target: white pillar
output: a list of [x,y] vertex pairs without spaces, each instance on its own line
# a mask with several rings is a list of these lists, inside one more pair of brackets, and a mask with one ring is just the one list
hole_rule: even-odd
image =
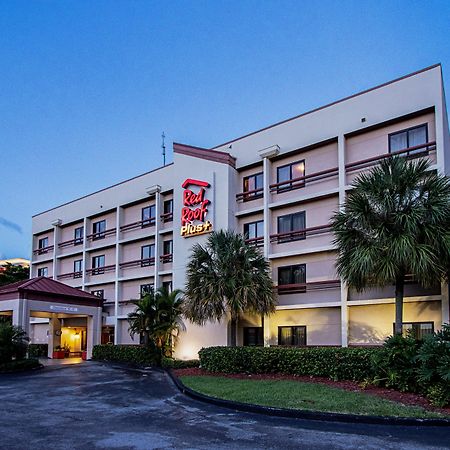
[[121,296],[121,286],[118,280],[120,275],[120,270],[119,265],[121,261],[122,248],[119,243],[120,237],[120,227],[122,223],[122,219],[123,209],[118,205],[116,212],[116,233],[115,274],[114,315],[114,344],[116,345],[121,342],[121,337],[118,318],[119,314],[119,300]]
[[92,353],[95,340],[96,331],[95,330],[95,321],[96,323],[94,316],[87,316],[87,359],[91,359],[92,357]]
[[155,185],[147,189],[147,194],[156,196],[155,197],[155,248],[154,285],[155,290],[160,287],[160,279],[159,275],[160,267],[160,257],[162,253],[161,243],[162,241],[159,232],[161,228],[160,225],[160,221],[161,207],[160,203],[161,201],[160,196],[161,186]]
[[[346,179],[345,160],[345,135],[338,135],[338,166],[339,196],[339,208],[342,210],[346,195],[345,188],[347,183]],[[342,278],[341,280],[340,298],[341,316],[341,343],[342,347],[348,347],[348,308],[347,304],[348,296],[348,287]]]
[[59,271],[57,255],[58,244],[60,243],[60,226],[62,222],[61,219],[58,219],[52,222],[53,230],[53,264],[53,271],[52,269],[53,274],[52,278],[56,281],[59,273]]

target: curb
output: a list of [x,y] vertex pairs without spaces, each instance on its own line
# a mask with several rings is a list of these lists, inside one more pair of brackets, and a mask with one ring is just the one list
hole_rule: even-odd
[[282,408],[269,407],[232,401],[208,396],[204,394],[197,392],[186,386],[173,374],[171,370],[166,370],[166,372],[179,390],[183,394],[194,399],[207,403],[239,411],[255,413],[271,416],[280,417],[319,421],[366,424],[389,425],[418,426],[424,427],[435,426],[442,426],[450,427],[450,419],[427,419],[394,417],[372,416],[325,412],[319,412],[307,410],[297,410]]

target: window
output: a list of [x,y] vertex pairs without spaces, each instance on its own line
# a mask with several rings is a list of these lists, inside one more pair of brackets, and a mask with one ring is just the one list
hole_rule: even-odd
[[154,264],[155,252],[155,247],[154,243],[149,245],[145,245],[141,247],[141,267],[149,266]]
[[44,238],[39,239],[38,244],[39,254],[47,253],[48,249],[47,248],[49,245],[48,237],[44,237]]
[[92,258],[92,275],[95,275],[104,273],[105,259],[105,255],[99,255],[101,256],[96,256]]
[[173,220],[173,199],[168,199],[170,200],[165,200],[163,206],[163,220],[164,222],[168,222]]
[[106,224],[106,220],[100,220],[102,221],[94,222],[93,225],[93,240],[103,239],[105,238]]
[[244,330],[244,340],[243,345],[246,346],[262,346],[264,345],[263,334],[263,328],[261,327],[244,327],[243,332]]
[[153,291],[153,285],[151,284],[142,284],[144,285],[140,285],[140,296],[143,297],[148,294],[152,293]]
[[74,278],[81,278],[82,276],[82,260],[75,260],[74,263],[74,268],[73,270],[74,274]]
[[306,284],[306,264],[297,264],[299,265],[286,266],[278,268],[278,285],[281,286],[295,284]]
[[301,180],[294,182],[289,181],[305,176],[305,161],[303,160],[282,166],[277,168],[277,183],[284,183],[277,187],[277,192],[283,192],[288,191],[299,188],[304,187],[306,181]]
[[[260,189],[263,189],[263,173],[261,172],[256,174],[244,177],[243,182],[243,187],[244,195],[243,199],[244,201],[253,200],[259,198],[263,196],[262,190],[257,192],[251,192]],[[245,194],[246,192],[249,192],[251,193]]]
[[44,276],[42,277],[47,277],[48,275],[48,267],[41,267],[43,268],[38,268],[37,274],[39,277]]
[[277,219],[278,234],[282,234],[291,233],[290,235],[282,236],[278,237],[278,242],[287,242],[295,240],[304,239],[306,238],[305,232],[297,232],[306,229],[306,224],[305,211],[295,213],[279,216]]
[[[434,330],[434,322],[403,322],[402,332],[405,337],[409,333],[413,338],[418,339],[423,339],[427,335],[433,334]],[[395,333],[395,324],[394,322],[393,327]]]
[[93,290],[90,292],[93,296],[94,295],[102,299],[104,299],[104,290]]
[[141,212],[142,222],[142,228],[154,225],[156,212],[156,208],[155,205],[152,205],[142,208],[142,214]]
[[262,220],[249,223],[244,224],[244,233],[245,239],[252,239],[263,238],[264,234],[264,230],[263,221]]
[[162,286],[163,288],[168,290],[168,292],[172,292],[172,281],[164,281],[162,284]]
[[171,255],[173,252],[173,242],[172,240],[168,240],[163,242],[163,255]]
[[[426,123],[422,125],[418,126],[390,134],[389,135],[389,151],[390,153],[402,150],[424,144],[428,143],[428,128]],[[406,155],[412,155],[410,154],[420,153],[426,150],[426,148],[423,148],[407,152]]]
[[83,239],[84,227],[82,226],[74,229],[74,245],[79,245],[83,243]]
[[306,346],[306,326],[282,326],[278,328],[278,345],[289,346]]

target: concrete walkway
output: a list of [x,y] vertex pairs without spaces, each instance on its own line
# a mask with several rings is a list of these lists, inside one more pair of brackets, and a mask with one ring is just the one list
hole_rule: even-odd
[[139,450],[175,448],[190,449],[239,449],[243,448],[280,449],[393,449],[439,449],[450,448],[450,429],[341,424],[269,417],[247,413],[240,413],[195,401],[180,394],[166,374],[158,371],[134,371],[93,362],[85,362],[81,364],[53,366],[31,374],[0,376],[0,392],[2,415],[0,426],[0,446],[1,450],[96,449],[135,449]]

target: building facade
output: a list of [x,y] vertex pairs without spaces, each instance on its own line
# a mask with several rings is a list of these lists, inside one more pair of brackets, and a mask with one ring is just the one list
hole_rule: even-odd
[[[184,288],[186,265],[193,244],[203,242],[210,230],[233,229],[248,235],[248,245],[257,245],[269,260],[278,298],[277,312],[262,322],[260,317],[240,317],[238,342],[243,345],[376,345],[393,332],[394,310],[394,286],[356,293],[338,279],[335,268],[336,251],[329,225],[330,218],[342,205],[355,177],[391,155],[430,159],[433,169],[449,174],[450,143],[441,68],[436,65],[209,149],[174,143],[173,163],[36,215],[33,219],[33,248],[31,276],[46,276],[104,298],[102,332],[102,342],[131,343],[126,316],[132,309],[129,299],[135,299],[152,287]],[[412,282],[405,289],[404,326],[420,334],[435,330],[449,320],[448,285],[426,290]],[[194,358],[201,347],[228,344],[228,325],[226,318],[221,322],[199,327],[189,323],[176,348],[176,357]],[[35,325],[35,341],[45,340],[45,323]]]

